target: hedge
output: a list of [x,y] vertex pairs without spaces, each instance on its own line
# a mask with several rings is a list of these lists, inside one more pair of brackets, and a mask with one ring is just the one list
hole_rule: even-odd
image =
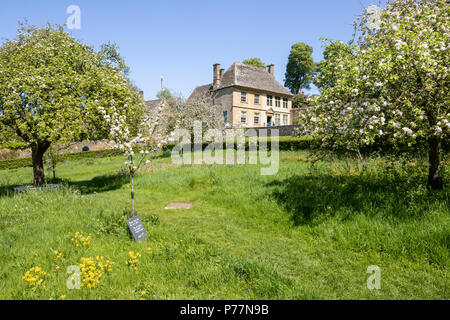
[[[382,154],[391,154],[412,153],[414,154],[421,153],[427,154],[427,144],[422,141],[411,147],[407,145],[393,145],[387,142],[382,141],[378,141],[374,144],[369,146],[365,146],[360,149],[361,153],[366,155],[376,152]],[[305,136],[301,137],[279,137],[279,151],[311,150],[320,148],[320,144],[319,141],[315,140],[310,136]],[[443,139],[442,146],[442,152],[446,154],[449,150],[450,144],[448,139]],[[163,147],[163,151],[169,152],[174,148],[176,144],[168,144]],[[267,149],[270,150],[271,146],[271,138],[267,137]],[[249,139],[246,137],[245,150],[249,150]],[[205,142],[201,144],[203,150],[212,142]],[[341,149],[336,151],[347,153],[348,150]],[[235,141],[234,145],[234,149],[237,149],[237,144]],[[226,149],[226,144],[224,143],[222,148]],[[193,144],[191,150],[194,150]],[[259,141],[258,143],[258,150],[259,148]]]
[[[100,158],[117,156],[123,153],[119,150],[113,149],[109,149],[105,150],[93,151],[84,152],[80,152],[69,154],[63,155],[63,160],[76,160],[94,158]],[[0,160],[0,170],[13,169],[24,167],[31,167],[32,163],[31,156],[26,158],[17,159],[9,160]]]
[[[313,148],[313,144],[314,140],[309,137],[279,137],[279,151],[289,151],[304,150]],[[166,144],[163,148],[163,152],[168,152],[172,150],[177,144],[172,143],[170,144]],[[249,151],[249,138],[245,138],[245,149]],[[271,139],[269,136],[267,139],[267,149],[270,150],[271,148]],[[212,143],[210,142],[202,142],[202,150],[203,150]],[[236,141],[234,143],[234,149],[237,149],[238,145]],[[226,149],[226,142],[223,143],[223,148]],[[192,143],[191,148],[192,152],[195,146]],[[259,138],[257,144],[259,150]]]
[[30,157],[26,158],[24,158],[9,160],[0,160],[0,170],[11,169],[19,168],[24,167],[28,167],[32,166],[32,161]]

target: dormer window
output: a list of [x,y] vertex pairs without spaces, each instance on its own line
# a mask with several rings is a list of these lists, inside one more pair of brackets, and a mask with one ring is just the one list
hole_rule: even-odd
[[241,94],[241,102],[246,102],[247,100],[247,93],[244,91],[242,91]]

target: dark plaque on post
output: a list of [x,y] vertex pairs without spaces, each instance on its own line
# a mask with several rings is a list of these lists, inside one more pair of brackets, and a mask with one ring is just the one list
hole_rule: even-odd
[[146,239],[147,235],[145,228],[139,216],[135,216],[127,220],[127,222],[129,229],[133,236],[136,242],[140,242]]

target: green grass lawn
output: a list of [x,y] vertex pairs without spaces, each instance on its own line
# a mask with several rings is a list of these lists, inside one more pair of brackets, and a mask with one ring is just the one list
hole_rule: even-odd
[[[280,172],[273,176],[260,176],[259,166],[174,166],[168,157],[155,159],[150,168],[136,178],[136,200],[137,210],[147,229],[149,240],[138,244],[130,238],[123,214],[130,206],[129,198],[130,186],[127,177],[121,176],[124,157],[87,160],[67,161],[57,169],[57,174],[66,186],[61,190],[32,192],[16,195],[11,192],[12,187],[31,182],[31,168],[0,171],[0,299],[305,299],[450,299],[449,249],[450,245],[450,191],[433,192],[426,189],[426,165],[422,160],[389,162],[384,159],[367,160],[364,167],[348,159],[331,158],[312,166],[307,160],[307,152],[281,152]],[[94,288],[66,289],[67,267],[81,264],[81,258],[97,257],[114,262],[111,272],[104,271],[99,283]],[[381,268],[381,290],[367,290],[367,267],[374,264]],[[22,278],[29,269],[38,266],[47,273],[35,290]],[[193,201],[193,210],[168,211],[163,208],[172,201]],[[76,246],[72,240],[76,232],[92,236],[89,245]],[[135,270],[126,264],[130,251],[141,253]],[[450,182],[450,175],[445,173],[445,180]]]

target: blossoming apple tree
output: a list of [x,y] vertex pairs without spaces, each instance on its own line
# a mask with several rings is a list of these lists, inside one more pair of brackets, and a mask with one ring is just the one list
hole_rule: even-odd
[[[131,216],[135,216],[134,178],[139,169],[150,162],[147,158],[151,151],[155,153],[165,142],[162,136],[154,136],[159,124],[159,116],[162,109],[161,105],[158,109],[158,112],[154,113],[150,116],[145,117],[142,122],[139,123],[137,132],[133,132],[130,128],[134,121],[130,121],[126,115],[118,113],[116,105],[113,103],[108,110],[102,106],[98,106],[98,110],[102,114],[109,132],[109,138],[116,143],[114,148],[121,150],[127,158],[125,164],[129,174],[131,186]],[[142,148],[139,154],[135,154],[135,148]],[[125,104],[122,108],[127,109],[128,105]]]
[[210,129],[223,129],[224,125],[224,120],[221,113],[221,108],[213,104],[213,96],[209,93],[200,93],[192,96],[182,105],[180,113],[177,116],[176,127],[186,129],[193,133],[195,120],[201,122],[203,131],[206,131]]
[[343,50],[328,50],[328,57],[321,63],[320,73],[315,81],[321,85],[321,95],[318,99],[317,104],[301,117],[300,122],[304,129],[320,139],[323,146],[345,148],[358,151],[360,147],[382,140],[390,143],[411,145],[425,142],[429,153],[429,168],[428,185],[433,189],[443,189],[443,182],[440,173],[441,144],[444,139],[448,139],[450,130],[449,96],[450,80],[449,70],[450,66],[450,4],[445,0],[391,0],[380,14],[378,23],[366,23],[373,20],[367,13],[354,23],[360,36],[358,42],[347,47],[334,43],[330,44]]

